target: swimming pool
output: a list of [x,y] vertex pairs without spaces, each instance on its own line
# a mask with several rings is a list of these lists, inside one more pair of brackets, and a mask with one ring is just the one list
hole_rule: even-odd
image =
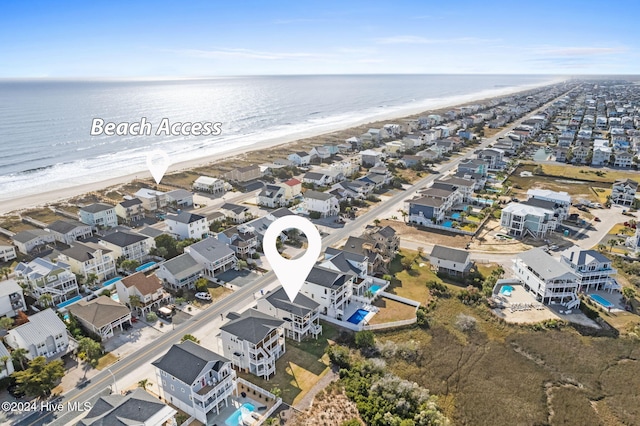
[[500,293],[506,296],[510,296],[512,293],[514,289],[513,287],[508,285],[503,285],[500,291]]
[[461,217],[460,213],[456,213],[458,212],[451,214],[451,218],[455,220],[461,219],[459,218]]
[[225,425],[230,426],[239,426],[243,425],[242,418],[243,414],[248,414],[255,411],[255,406],[249,403],[245,403],[230,415],[225,421]]
[[452,221],[446,221],[441,225],[445,227],[451,228],[453,224]]
[[117,302],[119,302],[119,295],[116,293],[111,295],[112,300],[113,300]]
[[614,304],[610,302],[606,299],[596,294],[590,294],[589,297],[597,303],[601,305],[605,308],[609,308],[614,307]]
[[102,283],[102,287],[106,287],[118,281],[122,280],[122,278],[120,277],[116,277],[111,279],[110,279]]
[[369,311],[363,309],[359,309],[352,315],[351,315],[347,321],[354,324],[358,324],[365,318],[368,313],[369,315]]
[[144,264],[139,266],[140,267],[135,268],[136,272],[146,271],[156,265],[156,262],[151,261],[153,262],[148,262]]
[[368,289],[374,294],[378,293],[381,289],[381,286],[377,285],[373,285]]
[[59,304],[57,306],[58,309],[61,309],[73,304],[79,301],[84,297],[80,295],[78,295]]

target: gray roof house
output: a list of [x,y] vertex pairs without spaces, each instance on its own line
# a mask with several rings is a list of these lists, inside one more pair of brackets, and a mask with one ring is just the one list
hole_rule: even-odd
[[28,322],[19,326],[9,330],[5,338],[6,343],[14,349],[23,348],[27,350],[27,358],[31,360],[39,356],[45,356],[48,360],[57,358],[65,354],[69,347],[69,339],[67,335],[67,330],[65,325],[52,309],[49,308],[30,316]]
[[46,228],[54,237],[58,241],[70,245],[79,238],[87,238],[92,236],[92,229],[90,225],[87,225],[77,221],[61,220],[57,220],[50,224]]
[[141,388],[136,388],[134,391],[126,395],[113,394],[100,397],[92,406],[87,415],[76,424],[79,426],[99,426],[154,425],[162,425],[174,417],[177,411],[159,400]]
[[300,341],[305,337],[309,335],[317,338],[322,331],[322,327],[319,323],[319,303],[299,293],[291,302],[284,289],[281,287],[276,290],[268,293],[263,297],[257,300],[257,307],[258,311],[285,321],[284,325],[287,337]]
[[237,263],[237,259],[233,250],[226,244],[212,237],[210,237],[186,247],[184,251],[195,259],[204,269],[204,275],[211,278],[218,274],[235,267]]
[[204,269],[202,265],[195,260],[189,253],[184,253],[174,258],[161,263],[155,274],[162,280],[165,287],[175,290],[189,288],[194,288],[194,284],[197,279],[202,276]]
[[436,272],[455,276],[462,275],[466,275],[472,267],[472,263],[470,259],[470,252],[463,250],[455,249],[438,245],[435,244],[430,255],[430,262],[432,267]]
[[213,424],[214,419],[220,412],[222,408],[229,406],[229,400],[236,386],[236,376],[229,359],[207,349],[191,341],[187,340],[179,344],[174,344],[162,357],[151,363],[156,369],[157,382],[159,386],[160,396],[181,410],[205,424]]

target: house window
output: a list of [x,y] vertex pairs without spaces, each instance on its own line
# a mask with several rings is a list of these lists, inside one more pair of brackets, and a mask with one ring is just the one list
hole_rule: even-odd
[[166,386],[166,380],[163,379],[162,382],[163,386]]
[[185,393],[185,389],[182,387],[181,389],[182,393]]
[[173,392],[175,390],[174,385],[170,385],[170,388]]

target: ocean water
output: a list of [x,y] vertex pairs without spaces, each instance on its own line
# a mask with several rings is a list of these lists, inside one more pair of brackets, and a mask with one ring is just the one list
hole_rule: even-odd
[[[445,100],[460,102],[476,97],[497,95],[515,87],[538,85],[554,80],[553,76],[519,75],[362,75],[358,76],[295,76],[237,77],[196,80],[129,82],[63,81],[0,81],[0,200],[108,179],[146,170],[146,152],[152,149],[162,149],[168,152],[173,162],[192,160],[293,133],[346,127],[365,120],[428,108]],[[92,120],[98,117],[110,122],[133,122],[145,117],[155,130],[164,117],[172,122],[221,122],[222,134],[214,136],[89,136]]]

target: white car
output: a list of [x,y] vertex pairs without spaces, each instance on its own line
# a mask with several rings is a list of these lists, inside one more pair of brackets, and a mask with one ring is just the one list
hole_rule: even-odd
[[199,292],[195,294],[195,296],[197,299],[210,301],[212,300],[211,294],[208,292]]

